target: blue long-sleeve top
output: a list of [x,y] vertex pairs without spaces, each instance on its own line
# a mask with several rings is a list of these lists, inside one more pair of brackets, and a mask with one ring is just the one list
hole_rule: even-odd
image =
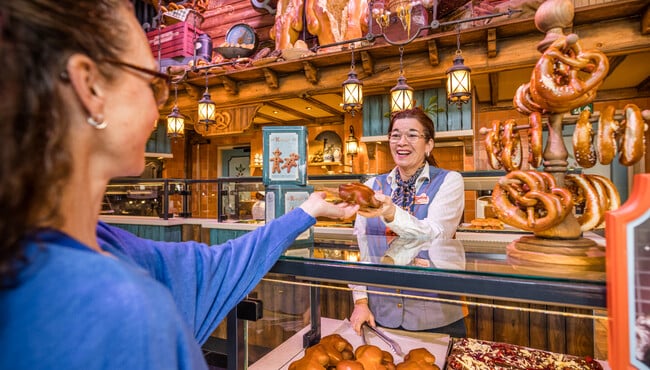
[[30,262],[19,274],[18,285],[12,289],[0,290],[0,369],[207,369],[200,347],[232,308],[255,286],[298,235],[317,221],[298,207],[289,213],[241,237],[216,246],[193,242],[160,242],[140,238],[126,231],[100,222],[97,227],[97,237],[101,248],[110,255],[104,255],[57,231],[43,231],[31,238],[26,250]]

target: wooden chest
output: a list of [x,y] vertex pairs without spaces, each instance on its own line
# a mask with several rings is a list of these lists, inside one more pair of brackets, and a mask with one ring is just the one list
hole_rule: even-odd
[[148,31],[147,36],[151,49],[156,59],[160,50],[160,58],[188,57],[194,55],[194,41],[199,35],[203,33],[202,31],[193,27],[193,25],[187,22],[179,22],[165,27],[159,30]]

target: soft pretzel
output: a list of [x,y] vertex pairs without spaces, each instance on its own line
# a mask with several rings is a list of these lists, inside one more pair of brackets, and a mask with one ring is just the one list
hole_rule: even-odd
[[594,100],[596,91],[606,76],[609,69],[609,63],[607,58],[601,51],[582,51],[576,34],[562,36],[552,43],[540,58],[533,70],[530,82],[530,93],[534,101],[546,111],[551,112],[566,112],[575,107],[583,106]]
[[585,175],[567,174],[565,177],[565,183],[574,196],[575,204],[577,206],[582,206],[583,210],[582,215],[576,217],[578,222],[580,225],[580,230],[584,232],[595,228],[599,225],[604,214],[604,210],[601,203],[597,191]]
[[533,169],[541,166],[543,159],[543,137],[542,130],[543,126],[541,112],[532,112],[528,119],[530,127],[528,135],[529,143],[529,149],[528,162]]
[[[594,174],[590,174],[586,176],[592,184],[599,183],[603,187],[605,194],[604,199],[606,200],[604,208],[604,211],[611,211],[615,210],[619,208],[621,204],[621,200],[618,191],[614,185],[611,180],[601,175]],[[604,228],[604,213],[599,224],[596,228]]]
[[513,99],[513,104],[516,110],[525,115],[528,115],[534,112],[542,112],[542,107],[534,101],[530,94],[530,83],[526,83],[519,86],[517,90]]
[[574,155],[577,163],[584,168],[590,168],[594,166],[596,162],[596,155],[593,143],[593,131],[591,122],[589,120],[591,114],[590,110],[583,110],[577,120],[572,140],[573,144]]
[[501,123],[499,120],[493,120],[491,126],[492,124],[492,129],[486,134],[485,139],[485,147],[488,159],[488,164],[494,169],[498,169],[502,167],[501,159],[501,155],[502,149],[500,137]]
[[385,352],[378,347],[373,345],[361,345],[355,350],[355,354],[356,360],[362,364],[364,369],[379,370],[386,370],[395,365],[386,362]]
[[643,156],[645,152],[645,135],[646,125],[644,121],[639,108],[633,104],[628,104],[624,107],[625,117],[625,121],[622,133],[619,162],[626,166],[630,166],[639,161]]
[[617,151],[616,134],[619,126],[618,122],[614,120],[615,107],[611,105],[605,108],[600,114],[598,131],[596,140],[597,154],[599,163],[606,165],[610,164],[615,156]]
[[322,338],[318,344],[322,345],[329,357],[329,365],[337,365],[340,361],[345,360],[352,359],[354,350],[352,346],[348,341],[338,334],[332,334]]
[[501,156],[501,162],[506,171],[512,171],[520,169],[522,162],[522,153],[521,142],[519,134],[514,131],[517,122],[513,119],[508,119],[503,126],[503,132],[501,138],[502,147]]
[[351,204],[358,204],[360,208],[366,210],[370,208],[379,208],[383,204],[375,198],[375,193],[373,189],[361,183],[347,183],[339,185],[338,192],[341,199]]
[[329,357],[324,347],[320,343],[306,349],[303,357],[300,359],[291,363],[288,369],[291,370],[326,370],[328,366],[329,362]]
[[336,366],[336,370],[364,370],[364,369],[363,365],[359,362],[354,360],[341,360]]
[[493,190],[492,199],[494,208],[498,218],[505,223],[521,229],[536,232],[546,230],[560,223],[568,213],[571,208],[572,197],[569,192],[556,186],[554,178],[550,175],[535,171],[525,171],[517,170],[507,174],[498,181]]
[[397,365],[397,370],[439,370],[439,367],[435,363],[436,357],[430,352],[424,348],[417,348],[410,351],[404,358],[404,362]]

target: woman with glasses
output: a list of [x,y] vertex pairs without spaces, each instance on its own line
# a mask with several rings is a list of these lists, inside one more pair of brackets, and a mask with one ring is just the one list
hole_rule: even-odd
[[359,207],[346,205],[336,206],[325,201],[323,193],[315,193],[297,209],[237,239],[215,247],[193,242],[175,243],[146,240],[99,221],[103,194],[111,177],[138,176],[144,169],[145,145],[159,113],[158,107],[167,100],[169,78],[160,72],[129,0],[0,0],[0,63],[4,70],[0,83],[0,272],[0,369],[208,369],[200,347],[234,306],[258,283],[296,236],[317,222],[315,217],[350,218]]
[[[359,211],[355,223],[355,230],[358,240],[362,258],[373,262],[394,263],[400,259],[398,255],[390,255],[395,248],[390,249],[391,235],[398,236],[402,241],[410,239],[417,240],[452,239],[460,222],[464,207],[464,183],[460,173],[437,167],[433,154],[435,131],[433,122],[422,109],[416,107],[392,115],[388,133],[389,148],[396,166],[388,173],[371,178],[365,184],[375,190],[375,196],[382,204],[380,208]],[[463,308],[459,306],[439,303],[433,300],[418,300],[394,296],[395,289],[382,289],[392,295],[374,294],[364,286],[353,286],[354,310],[350,319],[353,328],[360,334],[362,324],[367,321],[372,327],[376,324],[386,327],[418,331],[427,330],[459,337],[466,336]],[[420,266],[436,267],[427,258],[416,258],[408,263]],[[387,236],[382,239],[376,235]]]

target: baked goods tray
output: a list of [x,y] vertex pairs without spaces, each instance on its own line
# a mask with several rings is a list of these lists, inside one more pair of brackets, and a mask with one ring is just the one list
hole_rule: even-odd
[[509,225],[504,225],[504,229],[488,229],[472,228],[470,223],[462,223],[457,227],[457,231],[470,232],[486,233],[507,234],[531,234],[533,233],[517,228],[513,227]]
[[[388,329],[381,328],[384,332],[399,343],[404,353],[408,353],[411,349],[424,348],[436,356],[436,363],[441,369],[445,368],[446,357],[450,348],[451,341],[449,336],[445,334],[414,332]],[[304,334],[311,328],[309,326],[301,330],[270,352],[248,367],[253,370],[264,370],[273,369],[288,370],[289,364],[305,356],[302,346]],[[355,333],[348,320],[338,320],[326,318],[321,318],[321,337],[333,334],[339,334],[349,342],[355,350],[363,344],[362,337]],[[371,344],[375,345],[383,350],[390,352],[394,359],[395,364],[402,363],[403,359],[390,350],[389,346],[378,338],[371,337]]]

